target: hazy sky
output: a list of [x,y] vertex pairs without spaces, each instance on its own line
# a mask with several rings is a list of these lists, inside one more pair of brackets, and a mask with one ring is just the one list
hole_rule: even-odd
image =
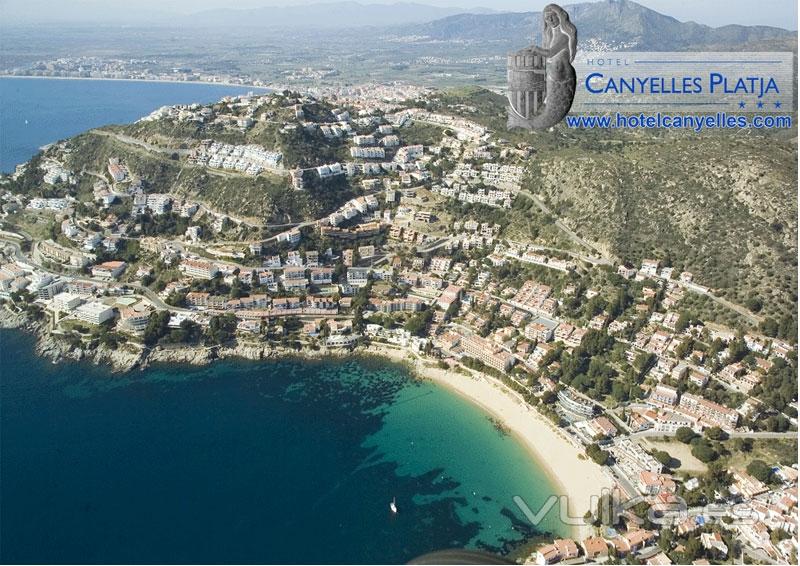
[[[75,14],[112,14],[124,19],[126,12],[189,13],[226,6],[233,8],[249,8],[273,5],[293,5],[335,1],[339,0],[107,0],[0,0],[0,20],[6,18],[13,20],[21,18],[28,20],[39,17],[52,21],[71,15],[70,19],[74,19]],[[797,30],[797,0],[638,0],[639,3],[683,21],[691,20],[716,27],[727,24],[760,25],[769,25]],[[489,7],[496,10],[523,11],[540,10],[548,0],[415,0],[419,3],[440,6],[467,8],[477,6]],[[396,0],[359,0],[363,3],[396,3]],[[563,5],[579,3],[575,0],[560,0]]]

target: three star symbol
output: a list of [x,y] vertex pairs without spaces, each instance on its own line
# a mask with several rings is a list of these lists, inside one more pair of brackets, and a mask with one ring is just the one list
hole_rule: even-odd
[[[760,100],[756,103],[757,108],[762,109],[764,106],[764,102]],[[746,103],[744,101],[740,101],[738,104],[738,108],[742,109],[746,107]],[[779,100],[774,102],[774,107],[777,108],[781,108],[782,104]]]

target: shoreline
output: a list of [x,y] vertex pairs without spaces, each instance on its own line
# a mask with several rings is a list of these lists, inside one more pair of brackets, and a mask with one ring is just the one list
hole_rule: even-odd
[[59,80],[109,81],[120,82],[132,82],[155,83],[202,85],[246,88],[260,89],[270,91],[275,90],[275,87],[261,86],[250,84],[223,82],[199,81],[188,81],[173,79],[146,79],[124,78],[88,77],[56,76],[37,76],[0,74],[0,79],[6,78],[15,79]]
[[[115,372],[142,370],[153,364],[168,364],[209,365],[215,361],[236,358],[253,361],[273,361],[283,358],[293,358],[313,360],[354,356],[373,356],[406,366],[415,377],[430,380],[473,404],[498,421],[526,450],[548,479],[556,495],[565,496],[570,517],[581,518],[593,505],[593,497],[599,497],[603,488],[612,488],[612,481],[601,468],[586,457],[583,449],[502,383],[488,376],[468,377],[455,371],[431,366],[434,361],[419,357],[405,349],[377,342],[351,351],[335,349],[288,351],[261,346],[239,344],[233,348],[217,347],[213,355],[210,348],[182,347],[134,352],[108,351],[102,348],[92,351],[72,350],[47,331],[45,326],[29,321],[25,315],[10,316],[3,308],[0,328],[13,329],[33,334],[37,341],[35,354],[52,359],[55,364],[64,361],[81,361],[107,365]],[[567,525],[566,531],[579,542],[594,532],[592,525]],[[535,514],[539,509],[530,509]]]
[[[425,359],[420,358],[407,351],[390,347],[383,344],[372,344],[362,352],[368,355],[376,355],[408,366],[418,378],[429,379],[465,399],[497,419],[523,446],[548,477],[557,495],[567,496],[569,516],[580,518],[593,506],[592,498],[600,496],[603,489],[612,487],[612,481],[601,468],[586,457],[583,448],[577,446],[561,431],[504,385],[489,377],[468,377],[454,371],[428,366]],[[579,542],[594,533],[592,525],[576,525],[567,525],[571,535]]]

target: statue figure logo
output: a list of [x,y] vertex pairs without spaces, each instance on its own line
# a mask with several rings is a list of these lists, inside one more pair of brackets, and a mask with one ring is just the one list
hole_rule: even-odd
[[571,108],[576,88],[576,74],[572,62],[575,56],[577,43],[577,30],[564,9],[555,4],[549,4],[543,10],[543,47],[532,45],[508,56],[508,128],[545,129],[554,126],[562,120]]

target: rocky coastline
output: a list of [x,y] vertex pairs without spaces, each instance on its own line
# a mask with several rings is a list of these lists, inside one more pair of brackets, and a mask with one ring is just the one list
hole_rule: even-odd
[[83,347],[75,347],[64,338],[50,331],[46,322],[32,320],[24,313],[15,313],[3,307],[0,311],[0,329],[15,329],[33,334],[37,339],[35,353],[56,363],[63,361],[88,361],[97,365],[108,365],[114,373],[122,373],[136,369],[143,369],[155,363],[172,364],[205,365],[217,360],[235,358],[255,361],[285,358],[296,356],[314,359],[345,356],[349,351],[345,350],[324,348],[314,350],[307,348],[300,350],[290,349],[263,343],[253,343],[238,339],[234,345],[206,346],[177,345],[168,347],[160,346],[150,347],[128,342],[113,348],[100,344],[93,348]]

